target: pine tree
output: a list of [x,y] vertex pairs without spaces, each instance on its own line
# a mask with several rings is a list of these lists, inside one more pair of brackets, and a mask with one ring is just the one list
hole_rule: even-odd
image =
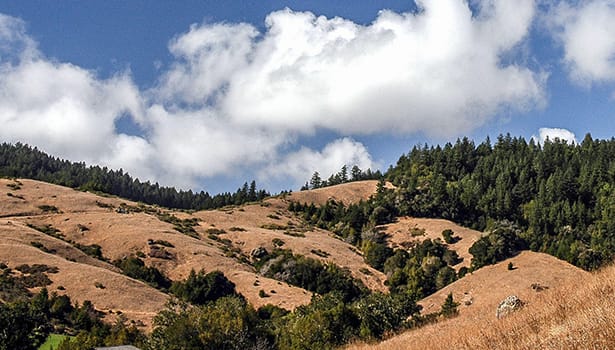
[[447,318],[449,318],[457,315],[459,311],[458,310],[457,308],[460,304],[454,301],[452,291],[451,294],[450,292],[442,305],[441,309],[440,314]]

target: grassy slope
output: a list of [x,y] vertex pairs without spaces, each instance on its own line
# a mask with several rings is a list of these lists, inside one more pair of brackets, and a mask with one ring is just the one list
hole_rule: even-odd
[[[294,226],[301,230],[301,223],[286,209],[289,198],[270,199],[265,206],[256,204],[190,214],[178,212],[172,214],[182,218],[197,217],[200,221],[196,229],[202,239],[195,239],[174,230],[172,225],[145,213],[118,214],[114,210],[98,207],[97,201],[117,206],[121,203],[136,204],[122,199],[103,197],[34,181],[22,180],[22,188],[17,190],[5,186],[13,181],[0,179],[0,257],[12,267],[20,263],[46,263],[60,268],[60,273],[49,275],[54,283],[49,289],[55,291],[61,284],[75,300],[92,300],[97,308],[105,311],[121,309],[128,318],[143,320],[147,324],[164,303],[167,296],[139,282],[123,276],[110,264],[88,257],[67,243],[27,228],[24,223],[49,224],[60,229],[66,238],[85,244],[100,244],[106,258],[114,259],[141,251],[147,254],[149,250],[148,239],[162,239],[170,242],[176,247],[167,249],[176,255],[174,259],[145,258],[147,264],[157,266],[174,279],[183,279],[191,269],[222,270],[255,307],[269,302],[289,309],[310,301],[310,292],[259,276],[250,266],[224,252],[222,243],[207,238],[209,228],[226,230],[218,237],[229,240],[236,255],[248,255],[253,247],[262,246],[272,250],[272,240],[277,237],[285,242],[284,246],[302,254],[347,267],[373,289],[383,290],[384,277],[379,271],[366,276],[358,271],[366,267],[361,256],[350,246],[335,238],[327,231],[306,229],[302,238],[284,234],[287,229],[270,229],[271,223],[283,227]],[[615,279],[615,270],[611,268],[597,275],[590,275],[547,255],[526,252],[512,259],[517,270],[507,271],[508,261],[482,269],[426,299],[422,303],[428,312],[437,310],[448,292],[452,291],[457,301],[472,301],[471,306],[461,306],[460,316],[393,338],[378,346],[383,349],[506,348],[527,349],[541,347],[562,348],[589,348],[575,343],[584,331],[589,333],[595,343],[609,340],[612,309],[604,302]],[[426,237],[438,238],[444,228],[451,228],[463,239],[452,247],[469,263],[466,250],[481,233],[464,229],[444,220],[402,218],[398,223],[386,227],[392,246],[408,240],[407,231],[413,227],[426,228]],[[293,200],[322,202],[329,196],[348,202],[367,197],[375,190],[375,182],[363,182],[292,194]],[[531,302],[525,309],[505,320],[497,321],[494,317],[495,307],[502,298],[512,292]],[[44,253],[30,245],[34,240],[56,250],[55,254]],[[57,206],[63,212],[56,214],[42,212],[40,205]],[[533,282],[548,286],[547,290],[536,294],[530,287]],[[260,298],[257,292],[262,289],[268,292],[270,298]],[[312,250],[326,251],[330,256],[324,257],[314,254]],[[106,289],[95,288],[94,281],[100,281]],[[562,298],[568,298],[572,301],[563,305]],[[82,231],[78,225],[86,226],[88,230]],[[595,322],[599,327],[589,327]]]
[[[143,213],[120,214],[111,208],[101,207],[97,202],[117,208],[122,202],[136,207],[136,203],[113,197],[103,197],[41,182],[29,180],[20,180],[21,188],[17,189],[7,186],[18,183],[12,180],[0,179],[0,256],[11,268],[23,263],[42,263],[59,267],[61,272],[48,275],[54,283],[49,288],[51,292],[67,293],[76,301],[91,300],[100,311],[122,310],[129,319],[140,320],[149,326],[153,315],[163,307],[167,297],[146,285],[123,276],[113,265],[90,257],[63,241],[29,228],[25,224],[51,225],[59,230],[66,240],[71,240],[83,245],[99,244],[106,259],[112,260],[140,252],[146,255],[151,251],[147,240],[164,240],[173,244],[174,248],[164,248],[175,256],[171,259],[144,257],[146,264],[156,266],[174,280],[186,278],[191,269],[209,271],[219,269],[236,284],[238,290],[256,307],[269,303],[289,309],[310,302],[311,292],[258,275],[250,265],[241,261],[241,257],[249,258],[250,250],[261,245],[269,250],[273,249],[272,239],[278,238],[285,242],[284,247],[301,254],[325,261],[330,261],[348,269],[372,289],[385,291],[383,274],[367,266],[356,249],[334,237],[330,232],[304,227],[287,209],[288,199],[278,198],[268,199],[265,205],[255,204],[226,209],[191,213],[169,212],[180,218],[199,218],[199,225],[195,227],[201,239],[182,234],[173,229],[173,225],[160,220],[154,215]],[[330,189],[331,196],[339,196],[341,192],[349,200],[365,199],[375,190],[376,182],[353,183],[351,192],[343,185]],[[288,227],[290,222],[304,237],[285,234],[286,230],[270,226]],[[208,233],[211,228],[226,230],[217,240],[208,239]],[[49,254],[33,247],[30,242],[37,242],[57,252]],[[59,213],[46,212],[40,208],[45,205],[59,208]],[[269,297],[263,298],[258,295],[260,290],[266,291]],[[101,282],[106,288],[96,288],[94,282]],[[242,231],[231,231],[233,227],[241,227]],[[123,286],[134,286],[127,291]],[[227,240],[226,245],[219,241],[223,239]],[[57,290],[61,285],[66,291]],[[371,271],[366,274],[358,271]]]
[[[615,267],[608,267],[597,273],[590,274],[547,255],[525,251],[517,257],[480,270],[456,282],[424,300],[421,304],[439,306],[449,292],[453,292],[455,299],[461,302],[470,293],[472,304],[460,306],[460,316],[418,329],[408,331],[379,344],[371,345],[353,345],[348,349],[478,349],[604,349],[615,348],[615,305],[612,301],[615,282]],[[508,294],[516,294],[527,303],[524,308],[506,318],[499,320],[495,319],[495,310],[499,302]],[[539,292],[533,291],[531,283],[538,283],[549,288]],[[510,260],[518,269],[511,271],[505,269]]]

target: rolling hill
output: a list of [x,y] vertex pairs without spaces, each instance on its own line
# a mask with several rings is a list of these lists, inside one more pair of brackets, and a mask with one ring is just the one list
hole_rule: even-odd
[[[358,249],[328,231],[312,227],[286,208],[291,201],[321,204],[332,198],[345,203],[354,203],[368,198],[376,190],[376,181],[357,182],[274,197],[261,202],[204,211],[177,211],[141,204],[110,196],[85,192],[33,180],[0,179],[0,188],[4,193],[0,202],[0,261],[13,268],[23,264],[42,264],[57,268],[57,272],[47,274],[51,280],[50,291],[68,295],[79,303],[89,299],[110,323],[121,314],[145,330],[151,330],[153,317],[164,308],[169,296],[145,283],[126,276],[110,262],[130,256],[141,256],[147,266],[154,266],[174,281],[184,280],[191,270],[221,271],[236,285],[236,289],[255,307],[271,304],[290,310],[309,303],[314,293],[259,274],[251,262],[254,250],[281,247],[324,262],[331,262],[347,270],[372,290],[386,292],[385,275],[367,265]],[[459,303],[459,316],[398,335],[380,344],[350,345],[351,349],[381,348],[385,349],[504,348],[530,349],[537,342],[547,347],[557,344],[575,348],[565,342],[593,322],[593,313],[610,320],[604,313],[611,309],[600,303],[609,290],[608,281],[615,279],[612,267],[598,274],[591,274],[546,254],[525,251],[510,259],[478,270],[458,280],[419,302],[423,314],[437,312],[450,292]],[[402,217],[393,223],[381,226],[390,247],[399,248],[424,239],[440,239],[444,229],[451,229],[459,239],[448,246],[464,259],[455,269],[470,265],[471,256],[467,249],[483,235],[446,220]],[[497,304],[509,294],[518,295],[526,304],[522,310],[503,320],[496,320],[494,315]],[[98,246],[102,255],[97,258],[85,253],[85,248]],[[591,313],[579,305],[585,299],[587,306]],[[513,263],[513,271],[506,267]],[[524,338],[519,342],[513,336]]]
[[[184,280],[192,270],[220,270],[236,285],[236,289],[255,307],[271,304],[290,310],[310,302],[313,293],[260,275],[249,262],[251,252],[258,247],[272,251],[275,242],[296,253],[326,262],[332,262],[349,271],[372,290],[386,291],[384,274],[367,265],[356,248],[335,237],[330,232],[306,226],[287,210],[289,198],[270,198],[263,202],[201,212],[174,211],[148,206],[109,196],[90,193],[32,180],[16,180],[0,179],[0,187],[4,193],[0,205],[0,253],[0,260],[12,267],[22,264],[44,264],[57,267],[60,272],[48,275],[53,283],[47,288],[60,294],[66,293],[76,301],[91,300],[96,308],[110,315],[119,310],[131,320],[149,327],[155,314],[163,308],[168,296],[144,283],[125,276],[110,261],[133,255],[142,256],[147,266],[155,266],[172,280]],[[375,180],[331,187],[329,194],[333,197],[354,201],[368,198],[376,186]],[[105,261],[88,256],[78,246],[99,246]],[[181,234],[177,225],[186,222],[196,223],[193,234]],[[47,227],[58,231],[46,234],[39,231]],[[267,293],[267,297],[258,296],[261,289]],[[165,248],[151,242],[165,242]],[[303,192],[296,197],[311,195]],[[319,196],[326,192],[319,190]]]
[[[615,266],[609,266],[595,273],[588,273],[550,256],[540,253],[524,252],[515,257],[482,269],[455,282],[421,301],[427,312],[441,305],[446,295],[452,292],[455,299],[461,303],[458,316],[403,333],[378,344],[357,344],[347,347],[352,350],[367,349],[558,349],[609,349],[615,347],[614,307],[611,301],[615,279]],[[525,304],[520,310],[502,319],[495,318],[496,307],[503,298],[512,294],[517,295]],[[510,261],[516,268],[510,271],[506,268]]]

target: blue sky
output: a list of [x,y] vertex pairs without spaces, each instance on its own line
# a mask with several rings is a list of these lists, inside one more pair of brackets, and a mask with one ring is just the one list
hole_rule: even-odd
[[213,192],[232,190],[253,179],[271,191],[297,188],[316,170],[326,177],[344,164],[385,169],[415,144],[452,142],[465,135],[479,142],[502,133],[529,138],[557,137],[580,140],[588,132],[601,139],[615,136],[615,1],[489,1],[485,0],[393,1],[133,1],[30,1],[0,2],[0,142],[25,142],[63,158],[122,169],[139,178],[173,186]]

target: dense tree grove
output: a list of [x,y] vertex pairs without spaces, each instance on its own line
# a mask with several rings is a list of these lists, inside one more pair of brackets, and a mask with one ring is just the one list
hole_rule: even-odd
[[571,144],[558,140],[548,140],[542,144],[502,134],[493,146],[489,139],[478,145],[466,138],[442,147],[416,147],[400,158],[396,166],[390,169],[386,177],[398,187],[395,203],[401,215],[445,218],[481,230],[496,228],[496,222],[510,221],[517,227],[516,234],[531,250],[546,252],[587,269],[593,269],[612,259],[615,245],[615,156],[615,140],[594,140],[588,133],[580,144]]
[[290,250],[276,249],[271,253],[260,258],[256,265],[262,275],[291,284],[321,295],[333,292],[338,293],[342,298],[344,302],[352,301],[367,294],[367,289],[361,281],[352,278],[349,271],[343,270],[333,263],[324,264],[317,260],[300,255],[294,254]]
[[75,163],[52,157],[37,149],[20,143],[14,145],[3,143],[0,146],[0,176],[33,179],[84,190],[98,191],[149,204],[156,204],[167,208],[190,209],[198,210],[219,208],[228,205],[236,205],[248,202],[261,200],[270,195],[265,190],[258,190],[255,182],[246,183],[234,193],[223,193],[212,196],[206,192],[179,191],[172,187],[162,187],[158,183],[142,182],[133,178],[122,170],[111,170],[105,167],[93,166],[87,166],[83,163]]
[[[379,229],[379,225],[393,221],[400,211],[394,204],[396,195],[394,190],[386,189],[382,179],[377,188],[377,193],[368,200],[346,206],[342,203],[330,200],[319,208],[312,204],[290,203],[289,210],[296,213],[309,223],[318,227],[332,231],[349,243],[353,244],[362,251],[366,263],[378,270],[383,271],[388,277],[387,284],[392,293],[401,295],[416,301],[432,293],[457,279],[458,275],[452,267],[462,261],[457,254],[438,240],[433,241],[428,239],[422,242],[406,248],[394,250],[388,246],[385,235]],[[452,238],[453,233],[447,232]]]
[[[319,207],[294,203],[288,207],[316,226],[334,231],[349,242],[361,247],[373,266],[381,270],[386,255],[392,252],[382,245],[374,227],[380,224],[391,222],[398,216],[445,218],[471,228],[493,232],[493,236],[479,241],[473,251],[475,255],[474,268],[504,259],[522,249],[529,249],[548,253],[586,269],[594,269],[612,260],[615,246],[615,140],[595,140],[588,134],[579,145],[557,140],[547,140],[542,144],[508,135],[500,135],[493,146],[489,138],[478,145],[466,138],[440,146],[416,146],[407,154],[401,156],[396,165],[388,170],[384,177],[396,186],[396,190],[387,190],[380,186],[378,193],[368,201],[346,206],[332,201]],[[318,183],[313,176],[310,187]]]
[[129,256],[122,259],[119,259],[113,262],[116,266],[120,268],[125,275],[145,282],[155,288],[166,290],[171,286],[171,282],[163,273],[153,266],[146,266],[144,261],[137,257],[133,256]]
[[37,350],[51,332],[60,332],[74,335],[72,339],[65,340],[57,349],[62,350],[89,350],[95,346],[131,344],[143,345],[146,338],[134,325],[129,325],[120,317],[116,323],[111,325],[102,322],[102,314],[95,310],[91,302],[85,300],[82,305],[73,304],[68,296],[53,293],[50,295],[44,287],[41,292],[30,298],[7,303],[0,303],[0,345],[0,349],[23,350]]
[[170,290],[174,295],[183,300],[194,305],[203,305],[210,301],[214,301],[220,298],[227,296],[237,295],[234,284],[226,278],[222,272],[218,271],[213,271],[207,274],[202,270],[197,273],[192,269],[190,273],[184,282],[178,281],[173,283]]

